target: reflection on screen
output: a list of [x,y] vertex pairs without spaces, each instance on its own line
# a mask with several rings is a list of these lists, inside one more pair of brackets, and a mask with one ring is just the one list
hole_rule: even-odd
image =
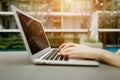
[[41,23],[38,22],[29,17],[26,16],[20,13],[18,13],[18,16],[20,20],[23,30],[25,34],[25,36],[27,40],[29,46],[32,53],[32,54],[36,54],[35,53],[40,51],[48,47],[49,47],[45,34],[42,27]]

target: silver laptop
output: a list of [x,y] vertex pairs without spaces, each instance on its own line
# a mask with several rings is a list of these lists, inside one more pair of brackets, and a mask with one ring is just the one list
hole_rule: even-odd
[[20,31],[21,35],[25,45],[26,49],[28,52],[30,56],[33,63],[36,64],[42,64],[59,65],[74,65],[91,66],[97,66],[100,64],[96,61],[90,60],[85,60],[69,59],[64,58],[66,57],[61,57],[57,55],[58,50],[53,48],[52,49],[50,45],[47,37],[44,30],[44,26],[42,24],[40,20],[38,20],[31,16],[25,13],[14,6],[12,5],[11,7],[14,14],[15,19],[18,27]]

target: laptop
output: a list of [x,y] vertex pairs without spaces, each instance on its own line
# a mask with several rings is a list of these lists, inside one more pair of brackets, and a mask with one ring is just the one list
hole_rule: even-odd
[[34,64],[55,65],[69,65],[90,66],[99,66],[99,62],[92,60],[82,60],[72,59],[68,59],[68,60],[63,57],[58,56],[57,54],[58,50],[54,48],[51,48],[50,43],[49,45],[49,41],[44,30],[44,26],[40,20],[38,20],[35,18],[20,10],[14,6],[12,5],[11,7],[12,11],[14,14],[14,15],[18,28],[19,29],[24,43],[27,51],[30,56],[31,60]]

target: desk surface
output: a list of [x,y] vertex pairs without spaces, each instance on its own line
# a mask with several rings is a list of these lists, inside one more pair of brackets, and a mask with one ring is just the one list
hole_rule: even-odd
[[109,65],[103,64],[102,64],[98,67],[90,67],[74,66],[56,66],[34,65],[30,62],[30,59],[27,53],[22,53],[18,52],[16,53],[12,52],[12,53],[7,52],[9,53],[0,52],[0,80],[120,80],[120,69]]

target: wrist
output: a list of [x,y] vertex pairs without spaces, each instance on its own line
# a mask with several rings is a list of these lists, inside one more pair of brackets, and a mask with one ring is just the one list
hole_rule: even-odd
[[104,53],[102,50],[103,49],[95,48],[94,47],[93,52],[94,56],[96,60],[100,60],[99,61],[103,59]]

